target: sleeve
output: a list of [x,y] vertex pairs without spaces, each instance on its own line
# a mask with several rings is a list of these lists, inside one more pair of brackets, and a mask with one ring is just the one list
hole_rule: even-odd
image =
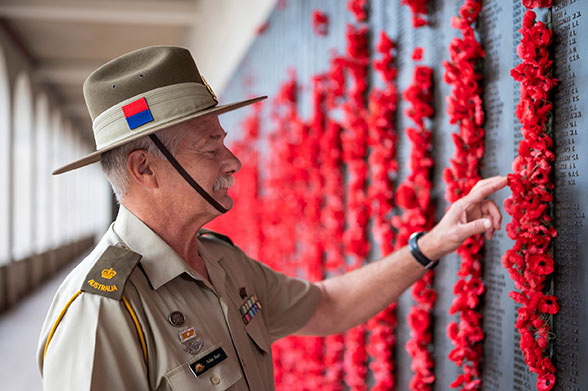
[[[81,293],[70,305],[56,328],[41,365],[44,390],[50,391],[121,390],[149,390],[146,364],[136,331],[129,314],[122,302],[88,293]],[[43,354],[44,346],[40,346],[39,355]]]
[[272,342],[294,333],[306,324],[313,315],[318,307],[321,297],[321,291],[316,285],[302,279],[291,277],[276,271],[257,261],[248,258],[250,261],[257,292],[264,292],[263,297],[259,298],[263,307],[262,310]]

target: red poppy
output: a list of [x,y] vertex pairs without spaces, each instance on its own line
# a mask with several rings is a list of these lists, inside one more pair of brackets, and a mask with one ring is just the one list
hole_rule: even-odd
[[427,14],[427,0],[401,0],[401,4],[406,5],[411,9],[412,15],[412,23],[415,28],[421,27],[427,24],[427,20],[423,17]]
[[[394,199],[394,194],[390,174],[397,172],[397,166],[395,153],[397,138],[394,126],[394,117],[397,105],[396,69],[393,56],[394,44],[382,30],[380,40],[376,47],[381,56],[380,60],[374,61],[374,66],[386,84],[384,89],[373,89],[369,96],[368,135],[368,142],[371,147],[371,152],[368,158],[368,162],[371,169],[371,179],[368,191],[368,197],[373,206],[372,218],[374,237],[380,244],[380,250],[383,255],[393,251],[393,242],[396,236],[391,226],[389,219]],[[378,390],[393,389],[395,385],[392,354],[395,343],[393,331],[396,326],[395,307],[394,304],[368,322],[368,328],[370,335],[367,350],[370,360],[370,368],[372,372],[374,381],[373,389]]]
[[357,21],[360,22],[365,21],[366,17],[367,19],[367,14],[365,9],[367,4],[367,0],[349,0],[347,4],[347,8],[353,13],[356,18]]
[[554,264],[553,259],[550,255],[546,254],[534,254],[529,257],[529,265],[531,269],[537,273],[546,275],[552,273],[554,269]]
[[547,372],[539,376],[536,384],[537,386],[537,390],[540,391],[547,391],[552,390],[555,384],[555,375],[552,373]]
[[311,15],[312,19],[312,27],[315,34],[319,35],[324,36],[328,34],[328,28],[329,20],[328,15],[323,12],[319,10],[313,10]]
[[[410,106],[404,113],[415,123],[415,127],[407,127],[406,133],[411,144],[409,163],[409,174],[396,190],[396,203],[403,210],[403,214],[393,217],[392,224],[398,231],[397,236],[396,249],[406,245],[410,234],[416,231],[428,230],[434,225],[434,212],[431,196],[432,183],[431,178],[433,165],[432,152],[432,138],[431,131],[425,128],[425,118],[433,116],[432,95],[432,71],[429,67],[421,66],[415,66],[412,83],[402,94]],[[429,271],[421,280],[414,284],[412,291],[412,296],[415,302],[409,313],[409,324],[411,331],[411,337],[406,346],[408,353],[412,359],[411,368],[414,374],[410,382],[411,389],[422,390],[430,390],[434,377],[431,371],[433,364],[433,356],[429,346],[432,340],[431,322],[433,305],[436,299],[436,293],[433,289],[433,272]]]
[[[485,56],[480,44],[476,39],[471,25],[476,23],[480,9],[480,1],[467,0],[459,11],[459,16],[452,18],[452,27],[460,30],[462,37],[456,37],[449,44],[450,61],[443,62],[445,69],[444,80],[454,88],[447,100],[447,111],[450,123],[458,125],[459,132],[451,135],[456,148],[450,166],[443,172],[443,178],[447,184],[446,199],[450,202],[454,202],[466,195],[480,178],[479,168],[484,149],[484,132],[482,126],[484,118],[480,81],[482,76],[477,72],[479,60]],[[466,240],[457,251],[462,259],[457,281],[454,287],[455,298],[448,312],[460,314],[459,324],[448,328],[448,335],[455,348],[448,357],[463,369],[464,373],[451,386],[479,390],[481,386],[480,373],[482,330],[479,310],[480,296],[484,290],[481,279],[481,266],[480,262],[483,239],[480,235]],[[513,252],[512,256],[505,256],[502,261],[509,265],[518,261]]]
[[[545,354],[549,344],[550,328],[542,314],[556,314],[559,309],[556,298],[552,295],[543,293],[547,276],[553,273],[554,266],[550,248],[551,238],[557,235],[550,218],[553,199],[553,184],[550,180],[551,166],[555,158],[552,140],[548,135],[546,126],[553,106],[549,102],[549,93],[557,81],[551,77],[552,65],[548,48],[552,41],[552,32],[543,22],[536,22],[535,12],[526,11],[520,31],[522,36],[517,52],[522,62],[510,72],[513,78],[521,83],[521,96],[515,112],[522,125],[523,140],[519,143],[518,154],[512,166],[514,174],[509,174],[508,181],[512,194],[505,202],[505,208],[513,218],[507,229],[508,234],[515,242],[515,248],[505,254],[503,263],[520,292],[511,292],[510,296],[523,305],[518,311],[517,328],[521,335],[520,346],[530,370],[539,375],[537,389],[551,389],[555,380],[555,370]],[[529,8],[551,6],[551,1],[523,0],[524,5]]]
[[542,7],[543,8],[550,8],[552,5],[552,0],[523,0],[523,4],[526,8],[530,8],[529,9]]
[[552,295],[547,295],[549,296],[543,296],[539,304],[539,310],[544,313],[552,314],[556,314],[559,310],[559,306],[557,302],[557,298],[556,297]]

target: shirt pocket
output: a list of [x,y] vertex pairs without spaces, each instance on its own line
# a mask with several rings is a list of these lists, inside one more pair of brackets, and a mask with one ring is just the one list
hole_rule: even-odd
[[171,390],[176,391],[192,390],[205,391],[213,390],[218,391],[226,390],[237,382],[242,376],[240,368],[236,362],[229,356],[204,372],[196,376],[190,366],[220,348],[222,345],[215,345],[208,349],[202,353],[170,371],[165,375]]
[[245,330],[250,338],[258,348],[260,351],[270,354],[271,352],[271,341],[261,315],[260,313],[259,315],[254,317],[250,323],[245,326]]

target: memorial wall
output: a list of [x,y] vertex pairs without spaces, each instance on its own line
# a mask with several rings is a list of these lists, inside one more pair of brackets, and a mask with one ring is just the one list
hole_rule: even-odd
[[[337,240],[343,237],[309,229],[330,227],[328,204],[338,193],[328,193],[330,177],[320,167],[326,164],[324,141],[331,123],[341,124],[343,135],[351,112],[340,97],[339,104],[317,104],[316,75],[327,75],[334,81],[333,58],[349,55],[349,25],[366,27],[369,64],[365,70],[366,87],[358,92],[367,97],[372,90],[388,88],[373,62],[381,58],[378,47],[382,30],[395,44],[392,63],[398,74],[394,81],[398,100],[389,127],[393,133],[391,158],[399,167],[388,172],[394,192],[410,174],[411,144],[405,130],[416,125],[405,113],[411,104],[401,95],[412,84],[415,67],[422,65],[432,68],[432,103],[435,113],[424,121],[432,136],[431,196],[437,221],[448,207],[443,171],[448,167],[456,149],[451,135],[459,130],[449,122],[447,99],[453,88],[443,80],[451,42],[460,32],[450,24],[463,5],[464,0],[430,1],[422,17],[427,24],[415,29],[413,11],[399,0],[368,0],[366,20],[361,22],[346,6],[353,3],[359,8],[362,2],[282,0],[278,4],[220,97],[223,103],[251,95],[266,94],[270,99],[256,109],[224,115],[221,121],[244,164],[244,177],[237,175],[234,193],[237,207],[212,228],[221,230],[254,257],[292,274],[315,280],[358,266],[357,253],[346,245],[337,249]],[[555,271],[546,279],[544,292],[553,291],[558,300],[559,313],[544,317],[551,330],[544,354],[554,362],[556,380],[554,390],[587,390],[588,333],[582,325],[588,324],[588,281],[585,214],[588,206],[583,170],[586,166],[585,105],[584,88],[588,74],[584,61],[588,58],[587,25],[582,15],[588,11],[588,3],[575,0],[554,1],[551,8],[535,8],[536,16],[554,31],[550,50],[557,86],[547,94],[553,105],[546,127],[553,137],[555,159],[550,176],[555,185],[552,215],[557,234],[551,245]],[[407,291],[386,318],[365,326],[351,344],[349,335],[322,339],[289,338],[274,348],[277,389],[394,389],[401,390],[414,389],[415,364],[406,347],[412,336],[408,318],[416,300]],[[517,53],[526,8],[520,0],[507,1],[489,0],[481,2],[481,11],[473,27],[485,54],[476,69],[481,75],[484,140],[479,172],[482,177],[510,174],[522,140],[521,123],[514,113],[520,98],[520,85],[510,73],[522,61]],[[503,205],[512,192],[508,187],[493,196],[504,217],[502,230],[483,246],[481,263],[484,291],[478,308],[483,332],[480,381],[470,388],[490,391],[552,389],[552,385],[537,386],[537,375],[530,372],[521,349],[521,337],[516,327],[519,306],[508,294],[517,290],[501,259],[514,244],[504,227],[512,220]],[[455,298],[454,289],[462,260],[454,253],[440,262],[431,284],[436,296],[431,315],[431,345],[433,382],[427,379],[425,389],[448,390],[464,369],[447,358],[454,348],[446,328],[457,316],[448,312]],[[277,196],[268,184],[278,168],[289,169],[279,158],[307,161],[308,191],[296,198],[297,185],[282,186],[283,209],[268,217],[266,199]],[[343,157],[339,163],[343,195],[345,224],[339,228],[349,230],[357,220],[350,220],[350,216],[361,216],[350,202],[356,173],[345,156],[345,136],[343,136]],[[366,262],[377,260],[385,250],[377,231],[374,205],[362,232],[369,246]],[[300,135],[317,144],[308,152],[287,132],[295,132],[297,123],[308,126]],[[348,97],[362,69],[345,73]],[[344,261],[337,269],[328,267],[332,251],[341,251]],[[364,161],[372,176],[374,167],[369,157],[377,148],[369,139]],[[317,107],[323,107],[327,126],[315,128]],[[311,266],[295,259],[308,255],[308,247],[316,251]],[[389,221],[404,212],[392,198]],[[276,220],[298,224],[296,212],[302,225],[287,232]],[[296,97],[285,98],[285,83],[293,83]],[[357,110],[374,111],[367,102],[355,102]],[[288,261],[276,259],[290,242]],[[313,199],[319,204],[314,221],[309,211]],[[322,186],[318,191],[313,185],[312,168]],[[255,180],[255,188],[240,186],[241,181]],[[364,182],[366,194],[374,179],[368,175]],[[415,60],[414,49],[422,48],[422,60]],[[392,349],[390,353],[373,349],[374,344]],[[279,142],[292,146],[287,157]],[[390,225],[393,238],[398,239],[397,227]],[[272,237],[278,232],[291,237]],[[293,369],[295,360],[303,369]],[[239,210],[240,200],[247,208]],[[303,202],[292,208],[291,202]],[[339,145],[331,142],[326,149]],[[276,240],[283,246],[276,250]]]

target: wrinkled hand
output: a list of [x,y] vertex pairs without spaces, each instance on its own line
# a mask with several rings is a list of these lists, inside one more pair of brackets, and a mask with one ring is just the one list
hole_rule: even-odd
[[441,220],[429,233],[419,240],[419,246],[425,255],[432,259],[438,259],[454,251],[469,237],[476,234],[484,233],[487,239],[491,239],[495,230],[500,230],[502,219],[500,211],[493,200],[485,199],[491,194],[505,187],[507,183],[506,177],[497,176],[481,180],[473,187],[469,194],[454,202]]

